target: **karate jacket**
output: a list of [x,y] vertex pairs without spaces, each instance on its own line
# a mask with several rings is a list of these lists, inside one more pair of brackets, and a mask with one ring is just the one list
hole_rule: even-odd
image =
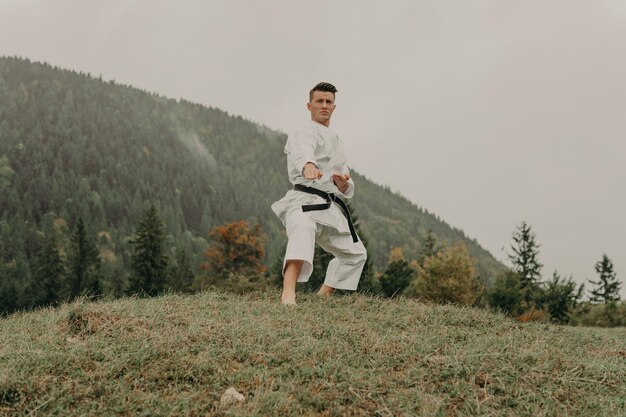
[[[349,170],[346,160],[343,144],[337,134],[327,127],[312,120],[310,120],[289,136],[284,150],[287,155],[287,164],[289,179],[293,185],[301,184],[350,199],[354,194],[354,184],[352,177],[348,182],[348,189],[342,194],[332,181],[332,174],[349,174]],[[292,210],[302,210],[302,205],[326,203],[324,199],[318,196],[293,190],[288,191],[282,199],[271,205],[272,209],[284,225],[287,217]],[[340,233],[350,233],[346,218],[336,204],[331,204],[330,209],[309,212],[316,222],[334,228]],[[322,179],[314,180],[308,180],[303,175],[304,165],[309,162],[315,163],[323,174]]]

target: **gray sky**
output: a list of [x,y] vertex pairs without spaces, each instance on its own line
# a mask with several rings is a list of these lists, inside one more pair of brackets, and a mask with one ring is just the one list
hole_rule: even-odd
[[540,246],[545,280],[556,270],[581,282],[588,278],[597,279],[593,266],[605,252],[614,262],[620,281],[626,281],[626,194],[623,190],[626,177],[626,128],[626,2],[622,0],[559,0],[327,1],[250,0],[190,1],[88,1],[0,0],[0,55],[17,55],[80,71],[177,98],[183,98],[220,108],[287,133],[306,118],[307,91],[318,81],[330,81],[338,87],[337,108],[331,125],[345,141],[350,164],[375,182],[386,184],[476,239],[498,259],[505,260],[512,232],[523,219],[533,227]]

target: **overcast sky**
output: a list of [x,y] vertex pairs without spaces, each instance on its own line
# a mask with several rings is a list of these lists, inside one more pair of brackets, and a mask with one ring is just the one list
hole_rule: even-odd
[[314,1],[263,0],[177,1],[0,0],[0,55],[17,55],[132,85],[175,98],[183,98],[222,109],[287,133],[306,118],[307,91],[320,80],[332,82],[339,90],[331,127],[343,138],[351,166],[377,183],[385,184],[462,230],[505,263],[512,233],[523,219],[533,227],[540,245],[545,280],[556,270],[580,282],[597,277],[593,266],[605,252],[614,262],[620,282],[626,281],[626,162],[626,0],[560,0]]

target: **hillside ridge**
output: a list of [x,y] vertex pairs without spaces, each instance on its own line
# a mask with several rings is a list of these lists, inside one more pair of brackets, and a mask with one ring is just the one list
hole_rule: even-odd
[[[170,236],[168,243],[171,256],[183,248],[193,256],[195,265],[201,262],[201,253],[208,243],[207,230],[224,223],[243,219],[261,224],[268,237],[266,263],[273,264],[283,252],[285,238],[282,226],[270,210],[270,204],[280,198],[289,187],[283,150],[286,135],[218,109],[183,100],[177,100],[85,74],[19,58],[0,57],[0,157],[5,157],[13,174],[8,176],[7,197],[0,202],[0,216],[11,231],[0,229],[0,241],[13,242],[16,248],[7,248],[3,255],[5,263],[28,260],[35,249],[27,241],[50,227],[54,221],[63,222],[70,231],[81,215],[93,233],[105,233],[111,238],[101,242],[101,248],[115,254],[111,269],[127,270],[129,248],[128,241],[146,208],[153,203],[157,206]],[[430,229],[442,243],[464,242],[477,262],[478,275],[488,282],[505,267],[473,239],[389,188],[375,183],[356,171],[353,177],[359,190],[353,201],[364,235],[377,238],[369,240],[370,255],[377,270],[384,270],[391,248],[401,246],[407,259],[417,258],[422,241]]]

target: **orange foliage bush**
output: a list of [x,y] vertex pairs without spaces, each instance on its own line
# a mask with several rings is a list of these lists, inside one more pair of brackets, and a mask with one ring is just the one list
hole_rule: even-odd
[[240,275],[258,275],[266,272],[266,267],[260,262],[265,255],[264,245],[266,238],[259,225],[250,226],[246,220],[235,222],[213,228],[208,235],[214,240],[213,245],[203,254],[207,259],[202,268],[217,276],[224,277],[235,274]]
[[545,311],[541,310],[536,310],[534,307],[519,316],[515,317],[517,321],[525,323],[530,322],[543,322],[545,318]]

